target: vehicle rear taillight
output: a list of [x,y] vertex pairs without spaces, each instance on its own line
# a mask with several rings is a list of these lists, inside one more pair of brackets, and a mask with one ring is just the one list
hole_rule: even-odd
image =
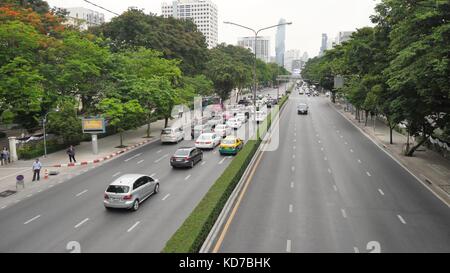
[[110,197],[106,194],[104,194],[104,199],[108,200],[109,198]]
[[190,160],[190,157],[185,157],[186,162],[187,161]]
[[197,144],[200,144],[200,142],[198,141],[194,142]]
[[132,199],[132,195],[127,195],[123,197],[123,200],[131,200]]

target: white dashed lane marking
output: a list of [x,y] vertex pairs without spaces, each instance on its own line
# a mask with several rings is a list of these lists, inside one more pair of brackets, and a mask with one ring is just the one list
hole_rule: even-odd
[[385,195],[383,191],[380,189],[378,189],[379,193],[384,196]]
[[81,192],[76,195],[76,197],[78,197],[82,195],[87,192],[89,191],[87,190],[85,190]]
[[41,216],[42,215],[38,215],[34,217],[25,222],[24,221],[24,225],[26,225],[40,218]]
[[121,172],[118,172],[116,173],[111,177],[115,177],[121,174]]
[[137,227],[140,223],[140,221],[137,222],[131,227],[127,230],[128,234],[130,232]]
[[365,173],[370,177],[371,177],[371,174],[368,172]]
[[165,201],[170,195],[171,194],[167,194],[162,200],[163,201]]
[[291,252],[291,240],[287,240],[286,252]]
[[345,218],[347,218],[347,214],[345,210],[346,209],[341,209],[342,216]]
[[76,229],[80,227],[88,221],[89,221],[89,218],[87,218],[81,221],[81,222],[76,225],[75,226],[74,228]]
[[406,222],[402,216],[401,215],[397,215],[397,216],[402,224],[406,224]]

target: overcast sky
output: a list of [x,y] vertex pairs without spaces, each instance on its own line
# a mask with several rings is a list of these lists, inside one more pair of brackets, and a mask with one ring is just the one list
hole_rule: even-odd
[[[369,16],[373,14],[375,5],[381,0],[212,0],[218,6],[219,16],[219,43],[223,42],[236,45],[238,36],[250,36],[249,32],[230,25],[224,25],[222,21],[230,21],[253,28],[262,28],[277,24],[280,18],[284,18],[294,24],[287,26],[286,49],[298,49],[302,51],[307,51],[310,57],[317,55],[321,44],[321,33],[327,33],[332,40],[339,31],[346,31],[372,25]],[[155,13],[160,15],[162,2],[172,2],[172,0],[90,0],[90,1],[120,14],[128,8],[132,6],[144,9],[146,13]],[[66,7],[84,7],[104,13],[107,20],[111,19],[114,15],[95,7],[81,0],[47,0],[51,6]],[[272,55],[275,55],[275,37],[276,29],[264,31],[261,35],[271,37],[271,47]]]

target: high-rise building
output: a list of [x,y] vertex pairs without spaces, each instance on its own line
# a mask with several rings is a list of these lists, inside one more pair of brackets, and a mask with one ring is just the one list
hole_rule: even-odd
[[303,55],[302,56],[301,60],[305,63],[307,62],[309,58],[309,54],[305,51]]
[[[278,27],[276,35],[276,43],[275,47],[276,55],[276,63],[281,66],[283,67],[284,65],[285,53],[285,49],[286,29],[286,25],[283,25]],[[286,23],[286,19],[280,19],[279,24],[283,24]]]
[[67,19],[67,24],[76,26],[84,30],[88,29],[88,27],[101,25],[105,22],[105,18],[103,13],[102,13],[85,8],[81,7],[74,7],[72,8],[66,8],[64,9],[68,12]]
[[289,50],[285,52],[284,64],[284,68],[289,71],[292,72],[293,70],[294,61],[302,59],[301,58],[301,51],[296,49],[292,50]]
[[[258,36],[256,42],[256,57],[267,63],[271,62],[270,61],[270,37],[268,37]],[[238,40],[238,46],[244,47],[245,48],[249,48],[254,54],[255,50],[255,37],[240,37]]]
[[322,40],[320,49],[319,56],[322,56],[327,48],[328,41],[328,37],[326,33],[323,33],[322,36]]
[[335,40],[335,45],[339,45],[346,41],[348,41],[351,37],[354,31],[340,31],[336,37]]
[[210,49],[218,45],[218,8],[212,1],[208,0],[174,0],[171,4],[163,3],[162,6],[162,16],[166,18],[171,17],[182,19],[192,19],[197,26],[200,32],[202,32],[206,39],[207,44]]

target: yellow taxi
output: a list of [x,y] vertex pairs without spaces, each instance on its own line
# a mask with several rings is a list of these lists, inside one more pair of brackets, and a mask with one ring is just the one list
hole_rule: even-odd
[[222,140],[219,149],[220,154],[223,155],[235,155],[242,149],[243,145],[243,141],[240,139],[234,136],[227,136],[226,138]]

